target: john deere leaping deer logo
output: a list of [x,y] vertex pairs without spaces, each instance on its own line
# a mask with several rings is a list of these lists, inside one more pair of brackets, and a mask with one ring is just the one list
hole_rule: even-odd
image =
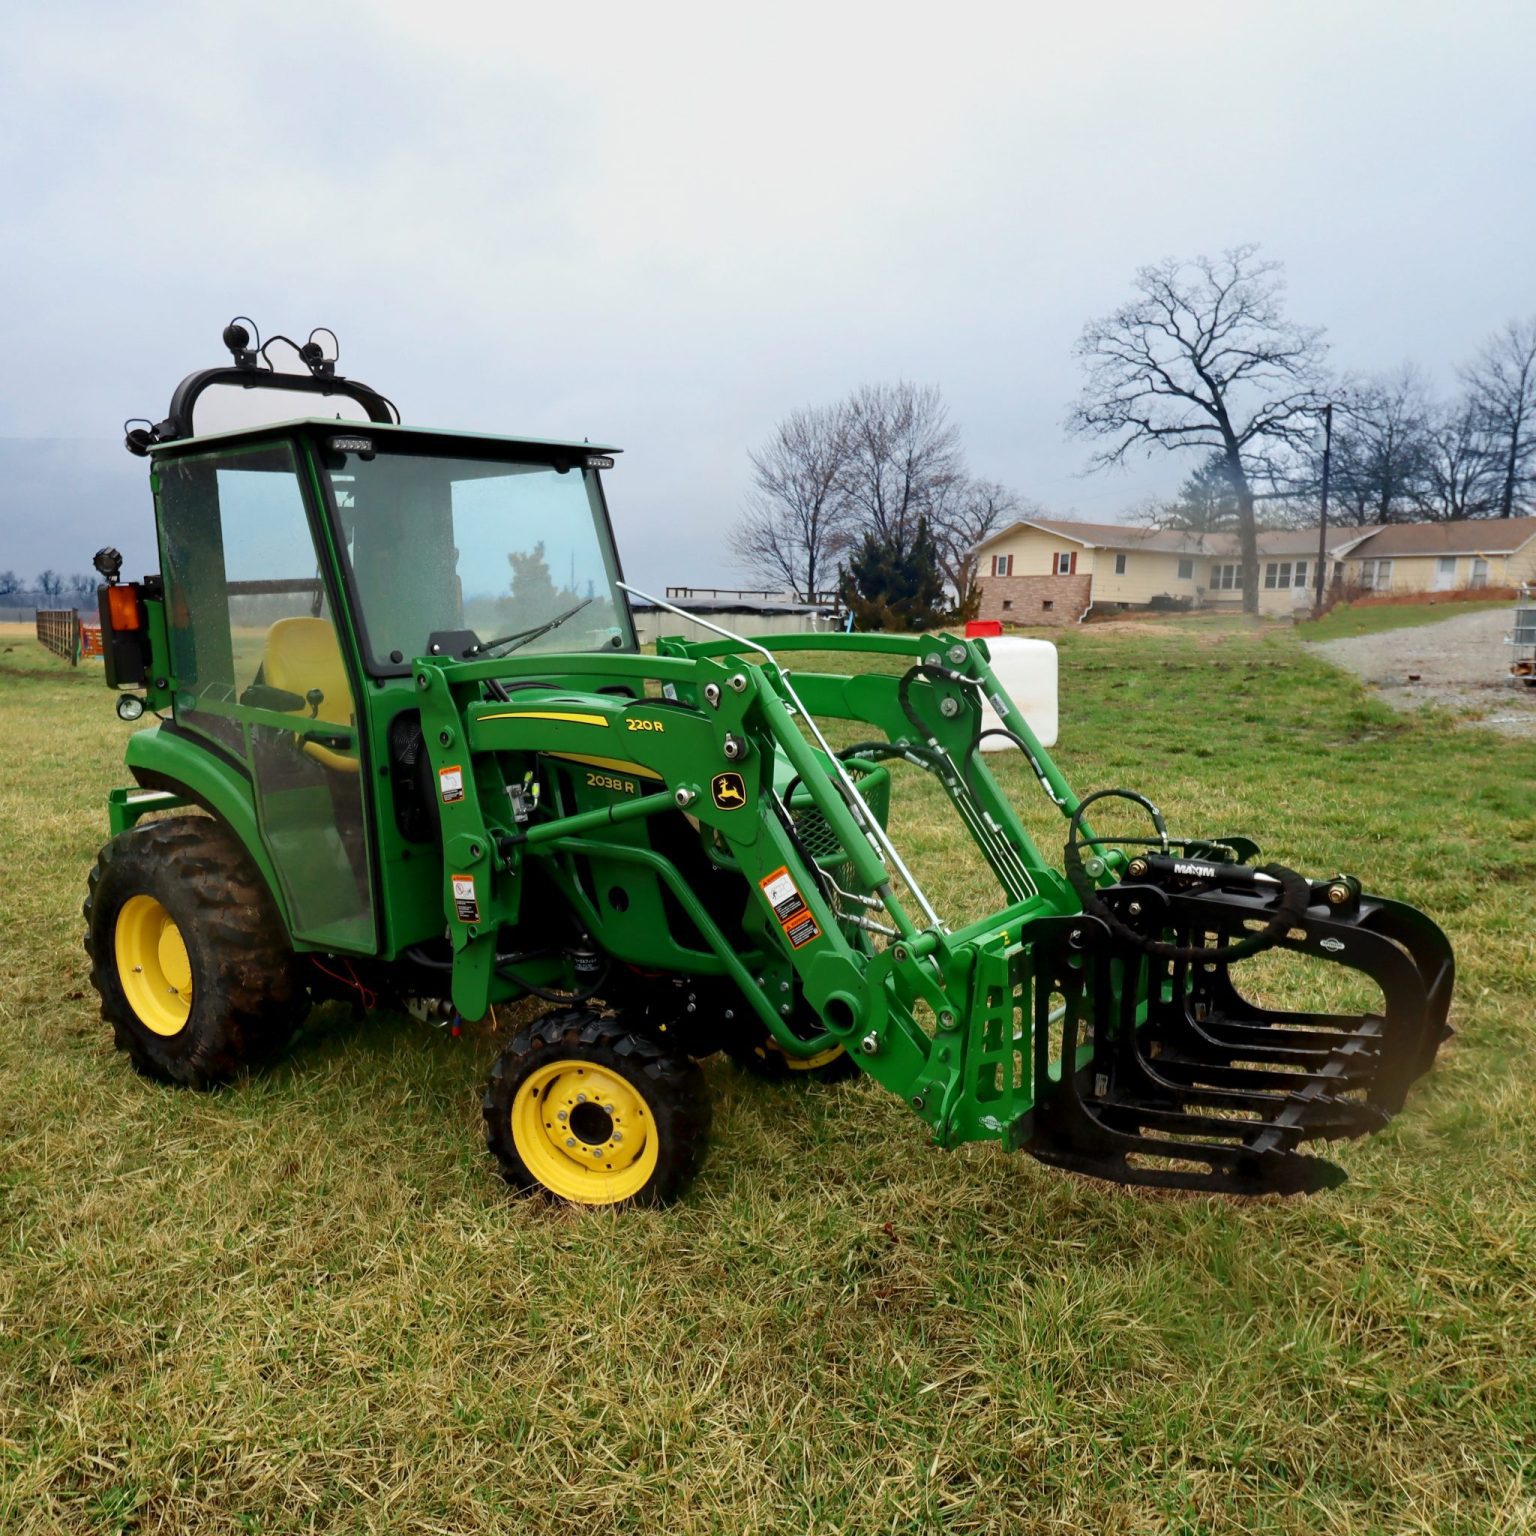
[[733,771],[727,771],[714,776],[712,783],[712,796],[715,807],[722,810],[730,810],[744,807],[746,803],[746,794],[744,781],[740,773]]

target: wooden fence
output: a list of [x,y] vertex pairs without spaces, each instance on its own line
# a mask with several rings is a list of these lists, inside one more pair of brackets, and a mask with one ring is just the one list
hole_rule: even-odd
[[53,653],[69,661],[72,666],[78,665],[80,654],[80,621],[76,610],[51,611],[39,609],[36,614],[36,631],[39,641]]

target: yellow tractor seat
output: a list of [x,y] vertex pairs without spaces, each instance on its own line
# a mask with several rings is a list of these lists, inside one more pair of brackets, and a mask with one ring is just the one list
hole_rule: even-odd
[[[290,617],[272,623],[264,644],[262,679],[268,685],[303,697],[316,688],[322,696],[317,719],[351,728],[355,715],[354,702],[333,626],[328,619],[316,617]],[[313,742],[303,742],[303,750],[327,768],[354,775],[359,772],[359,757]]]

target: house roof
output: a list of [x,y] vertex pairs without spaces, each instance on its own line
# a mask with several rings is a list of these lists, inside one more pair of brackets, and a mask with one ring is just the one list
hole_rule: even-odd
[[[1236,533],[1195,533],[1174,529],[1154,529],[1131,525],[1091,523],[1053,519],[1020,519],[974,547],[978,552],[1026,528],[1041,531],[1085,547],[1132,552],[1140,550],[1219,558],[1236,557],[1240,551]],[[1316,554],[1318,539],[1317,529],[1263,531],[1257,536],[1260,554],[1276,556]],[[1340,557],[1375,532],[1375,528],[1348,528],[1335,525],[1328,529],[1328,552]]]
[[1469,555],[1480,556],[1513,554],[1536,536],[1536,517],[1463,520],[1442,522],[1390,525],[1356,532],[1366,533],[1366,540],[1356,552],[1364,558]]
[[[1318,530],[1314,528],[1262,531],[1256,536],[1259,555],[1267,557],[1316,557],[1318,546]],[[1342,558],[1375,532],[1374,528],[1350,528],[1331,526],[1327,532],[1327,551],[1333,557]],[[1200,553],[1237,558],[1241,552],[1238,536],[1234,533],[1207,535]]]
[[1027,528],[1045,532],[1086,548],[1149,549],[1178,553],[1189,553],[1190,536],[1179,531],[1154,529],[1127,525],[1103,524],[1053,519],[1020,519],[976,545],[977,551]]

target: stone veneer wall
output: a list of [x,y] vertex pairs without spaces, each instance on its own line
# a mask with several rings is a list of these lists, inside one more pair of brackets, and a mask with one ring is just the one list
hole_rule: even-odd
[[[981,594],[978,618],[999,620],[1005,624],[1036,626],[1075,624],[1091,598],[1092,575],[1084,573],[1068,576],[1051,574],[1003,576],[982,575],[977,579]],[[1053,605],[1048,610],[1043,606],[1047,601]],[[1011,602],[1011,607],[1003,608],[1004,601]]]

